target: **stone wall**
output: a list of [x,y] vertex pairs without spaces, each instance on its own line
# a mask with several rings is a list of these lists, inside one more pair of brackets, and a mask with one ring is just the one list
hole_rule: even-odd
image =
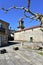
[[[14,39],[15,41],[27,41],[29,42],[32,41],[32,42],[43,42],[43,36],[42,36],[42,31],[40,30],[40,28],[35,28],[35,29],[25,30],[26,31],[16,32],[14,33]],[[32,38],[32,40],[29,39]],[[33,40],[33,41],[32,40]]]
[[[0,19],[0,23],[1,23],[3,28],[4,28],[5,32],[1,31],[0,32],[0,46],[3,46],[8,44],[8,36],[9,32],[8,34],[9,30],[9,23],[5,22],[1,20]],[[2,29],[2,30],[3,30],[4,29]]]

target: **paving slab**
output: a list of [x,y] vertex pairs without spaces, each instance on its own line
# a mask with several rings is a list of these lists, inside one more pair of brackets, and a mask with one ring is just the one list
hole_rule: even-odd
[[[0,65],[43,65],[43,56],[42,56],[39,54],[34,50],[32,50],[28,48],[26,49],[21,47],[18,51],[17,49],[17,51],[13,50],[14,45],[11,46],[1,48],[3,49],[4,48],[8,51],[8,53],[2,54],[0,54]],[[17,46],[19,46],[18,43]]]

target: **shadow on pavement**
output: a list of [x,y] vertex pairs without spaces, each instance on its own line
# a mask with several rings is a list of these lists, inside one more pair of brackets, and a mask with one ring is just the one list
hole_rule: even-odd
[[17,42],[8,42],[8,44],[0,47],[0,48],[9,46],[17,44],[20,44]]

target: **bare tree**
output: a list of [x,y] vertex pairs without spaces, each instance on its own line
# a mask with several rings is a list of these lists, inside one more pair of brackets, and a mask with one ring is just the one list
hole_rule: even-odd
[[[30,1],[32,0],[28,0],[28,8],[24,7],[19,7],[13,6],[7,9],[3,8],[1,9],[4,10],[6,12],[7,12],[14,8],[17,9],[24,10],[24,14],[26,17],[34,20],[34,19],[38,20],[39,18],[40,22],[40,25],[43,26],[43,15],[38,13],[37,14],[33,13],[30,9]],[[31,16],[27,16],[26,13],[26,12],[30,14],[31,14]]]

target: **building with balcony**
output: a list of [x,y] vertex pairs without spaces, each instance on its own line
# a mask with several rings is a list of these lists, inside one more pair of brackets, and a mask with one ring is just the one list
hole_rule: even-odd
[[9,23],[6,22],[2,20],[0,20],[0,46],[4,46],[8,44],[8,40],[9,28]]

